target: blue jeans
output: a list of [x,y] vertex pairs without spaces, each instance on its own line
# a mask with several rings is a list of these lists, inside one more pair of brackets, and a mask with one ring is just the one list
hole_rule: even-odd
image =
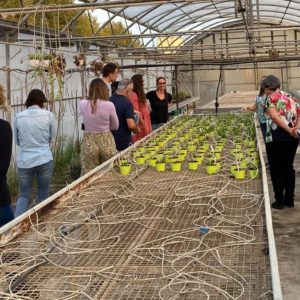
[[3,206],[0,207],[0,227],[5,225],[7,223],[14,219],[14,217],[12,209],[10,204]]
[[16,218],[22,214],[29,209],[29,202],[31,204],[31,200],[33,185],[34,178],[36,174],[38,188],[37,203],[39,203],[47,198],[49,193],[49,188],[52,177],[53,171],[53,159],[47,163],[30,168],[18,168],[19,186],[20,194],[17,200],[16,207]]

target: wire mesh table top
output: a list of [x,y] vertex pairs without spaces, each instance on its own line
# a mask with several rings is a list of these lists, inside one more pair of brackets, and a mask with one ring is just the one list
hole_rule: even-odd
[[264,203],[261,178],[237,180],[230,174],[231,157],[229,153],[231,148],[230,140],[227,140],[222,151],[222,168],[216,175],[208,175],[204,164],[200,165],[197,171],[188,170],[188,161],[183,161],[181,172],[172,172],[168,164],[165,172],[158,172],[147,164],[137,165],[132,157],[132,171],[129,175],[119,175],[119,160],[108,172],[97,174],[89,186],[69,195],[65,201],[32,221],[31,228],[12,241],[0,248],[0,299],[272,299],[271,278],[268,251],[268,244],[264,218]]

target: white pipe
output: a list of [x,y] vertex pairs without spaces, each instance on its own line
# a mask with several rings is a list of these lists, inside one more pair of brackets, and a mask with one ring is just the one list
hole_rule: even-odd
[[[277,253],[276,250],[272,221],[272,217],[270,204],[270,200],[268,186],[267,176],[266,171],[265,164],[262,151],[262,145],[257,140],[258,149],[261,163],[262,176],[263,186],[264,201],[265,211],[266,226],[268,239],[269,253],[271,273],[273,300],[283,300],[280,278],[279,273]],[[258,131],[259,125],[257,121],[255,120],[256,133],[256,137],[258,137]]]

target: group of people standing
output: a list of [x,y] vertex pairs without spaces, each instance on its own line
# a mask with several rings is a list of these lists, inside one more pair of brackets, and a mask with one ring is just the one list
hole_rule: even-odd
[[[116,81],[120,70],[115,63],[109,63],[104,66],[102,78],[96,78],[91,81],[87,97],[80,101],[80,109],[83,120],[82,128],[84,132],[81,147],[81,174],[83,175],[129,146],[147,135],[161,124],[168,122],[168,105],[173,98],[166,90],[166,79],[162,77],[157,78],[157,89],[145,95],[143,75],[135,74],[129,79],[124,79],[118,82]],[[43,107],[47,101],[43,92],[38,89],[32,89],[28,95],[25,105],[26,109],[15,116],[13,130],[8,122],[0,119],[0,227],[28,210],[32,204],[31,200],[34,181],[35,177],[37,181],[37,204],[46,199],[49,194],[49,189],[53,173],[53,157],[50,146],[56,134],[56,121],[54,115]],[[14,215],[11,206],[11,200],[6,177],[10,162],[12,150],[12,132],[14,132],[15,141],[19,148],[17,159],[17,169],[19,185],[19,194],[16,204],[16,210]]]
[[[80,100],[80,109],[83,119],[84,128],[85,128],[81,151],[81,157],[82,175],[86,173],[115,155],[117,151],[121,151],[127,148],[133,143],[143,138],[164,123],[168,122],[168,106],[172,99],[172,95],[166,92],[166,79],[163,77],[157,77],[157,89],[146,94],[144,90],[144,82],[142,74],[135,74],[129,79],[124,79],[118,82],[116,81],[116,77],[109,81],[104,79],[96,78],[91,82],[87,99]],[[115,74],[118,66],[111,64],[103,68],[109,68],[109,71],[103,70],[103,74]]]
[[[130,79],[126,79],[116,82],[118,74],[118,66],[110,62],[103,68],[103,77],[94,79],[90,84],[87,98],[80,101],[80,109],[83,119],[84,134],[81,147],[81,153],[82,175],[114,156],[117,151],[122,151],[160,126],[168,121],[168,105],[173,98],[166,90],[166,78],[158,77],[156,82],[157,88],[145,94],[143,76],[135,73]],[[295,175],[293,164],[299,142],[297,133],[300,126],[300,106],[294,98],[280,90],[280,80],[276,77],[271,75],[262,78],[260,85],[260,91],[255,103],[242,109],[245,110],[257,111],[263,136],[266,146],[266,150],[275,197],[275,201],[271,206],[276,209],[281,209],[285,207],[294,207]],[[25,105],[26,109],[16,115],[13,128],[16,143],[19,147],[17,162],[19,186],[19,196],[16,203],[16,217],[27,211],[30,206],[34,178],[37,178],[37,204],[48,197],[50,184],[53,172],[53,158],[50,145],[55,136],[56,130],[56,121],[54,116],[50,111],[43,109],[47,99],[41,90],[33,89],[28,95]],[[14,218],[9,191],[6,180],[6,175],[9,167],[12,150],[12,130],[9,123],[0,119],[0,227]]]
[[295,189],[295,170],[293,166],[296,152],[299,142],[297,131],[300,127],[300,107],[295,98],[280,90],[280,81],[277,77],[270,75],[261,78],[259,95],[257,97],[255,103],[242,109],[244,110],[257,111],[258,118],[266,147],[266,152],[270,170],[270,173],[275,199],[271,206],[275,209],[282,209],[285,207],[294,207]]

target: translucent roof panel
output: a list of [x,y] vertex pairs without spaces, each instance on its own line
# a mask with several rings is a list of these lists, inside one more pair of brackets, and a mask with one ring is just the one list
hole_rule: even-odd
[[[176,0],[172,1],[160,0],[153,1],[149,0],[96,0],[95,3],[105,5],[104,9],[112,13],[125,18],[142,27],[141,33],[145,32],[149,30],[153,33],[161,33],[173,35],[182,35],[183,40],[190,41],[191,36],[186,33],[192,31],[199,31],[199,37],[203,34],[204,29],[216,28],[234,24],[240,24],[249,19],[252,11],[252,24],[258,24],[258,16],[260,23],[270,23],[279,25],[288,24],[300,25],[300,0],[264,0],[254,1],[240,0],[245,10],[244,17],[240,9],[238,0],[203,0],[199,1],[187,0]],[[247,2],[252,3],[252,9],[249,9]],[[91,1],[85,0],[86,3]],[[194,33],[192,37],[196,37]]]
[[[236,9],[238,2],[221,0],[207,1],[171,1],[169,2],[157,0],[158,1],[150,1],[151,5],[147,3],[148,1],[136,1],[131,1],[126,9],[126,1],[124,1],[125,15],[130,19],[137,19],[143,25],[159,32],[174,32],[173,25],[177,28],[180,27],[181,31],[187,30],[195,23],[201,24],[216,19],[230,19],[234,20],[237,16],[241,19],[241,14],[237,14]],[[292,1],[280,0],[260,0],[258,8],[260,17],[271,17],[280,21],[285,19],[299,24],[300,10],[300,1],[290,0]],[[252,1],[252,6],[254,21],[257,19],[257,10],[256,1]],[[119,8],[109,8],[110,12],[118,13]],[[106,1],[97,0],[98,3]],[[121,1],[109,1],[111,3]]]

